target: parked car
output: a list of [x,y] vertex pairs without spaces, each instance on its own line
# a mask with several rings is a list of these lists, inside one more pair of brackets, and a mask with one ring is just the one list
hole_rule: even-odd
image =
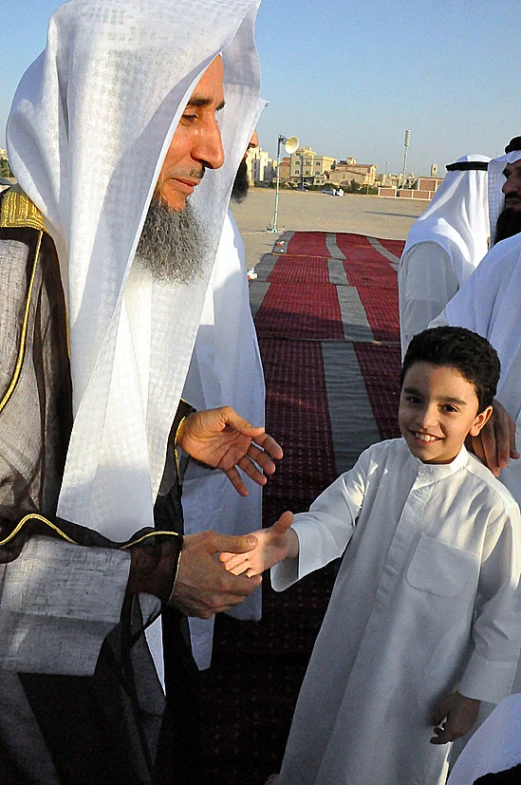
[[322,195],[323,194],[335,196],[336,194],[336,190],[333,188],[326,188],[321,191]]

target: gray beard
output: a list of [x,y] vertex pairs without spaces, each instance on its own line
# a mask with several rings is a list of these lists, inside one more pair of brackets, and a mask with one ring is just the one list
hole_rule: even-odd
[[183,210],[175,212],[154,197],[149,207],[136,253],[138,263],[152,274],[153,278],[159,282],[189,284],[203,279],[206,265],[206,245],[199,222],[191,205],[187,202]]

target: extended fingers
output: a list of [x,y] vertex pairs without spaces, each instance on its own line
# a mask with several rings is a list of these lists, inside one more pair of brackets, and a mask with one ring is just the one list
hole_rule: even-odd
[[[235,467],[230,468],[224,472],[236,490],[240,495],[244,497],[250,495],[247,488],[238,471]],[[242,464],[239,462],[239,466]],[[243,460],[248,460],[246,459],[240,459]]]
[[255,439],[256,443],[261,446],[267,455],[276,460],[282,459],[283,455],[283,451],[281,447],[271,435],[264,433],[262,435]]

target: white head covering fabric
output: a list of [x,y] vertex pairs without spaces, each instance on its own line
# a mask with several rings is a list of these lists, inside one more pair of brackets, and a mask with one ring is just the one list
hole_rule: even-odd
[[[487,200],[487,172],[479,170],[469,171],[449,171],[425,212],[416,220],[409,231],[404,249],[404,255],[416,245],[425,242],[437,243],[450,256],[456,277],[461,287],[486,253],[488,249],[489,226]],[[489,162],[489,158],[478,153],[460,157],[457,162]]]
[[[6,132],[10,163],[22,188],[41,211],[57,246],[68,305],[73,389],[74,422],[58,509],[59,516],[92,528],[117,541],[127,540],[140,527],[153,525],[153,508],[164,466],[168,436],[182,390],[234,176],[247,144],[259,102],[259,66],[254,41],[254,23],[259,0],[69,0],[51,18],[46,49],[26,72],[15,96]],[[187,285],[162,285],[130,267],[162,163],[185,105],[204,70],[219,53],[223,53],[225,106],[220,119],[226,162],[220,171],[208,171],[190,199],[203,224],[209,251],[205,280]]]
[[521,289],[521,234],[506,239],[495,245],[485,257],[475,272],[446,306],[445,315],[448,324],[466,327],[473,330],[486,338],[497,351],[501,361],[501,374],[496,397],[506,407],[513,420],[517,419],[521,397],[517,391],[517,402],[505,400],[503,388],[511,369],[520,351],[520,316],[519,293]]
[[488,189],[489,209],[491,233],[491,244],[494,244],[494,239],[496,231],[496,226],[498,218],[503,208],[504,202],[504,195],[502,192],[502,187],[506,180],[502,172],[507,164],[511,164],[521,159],[521,150],[519,151],[513,151],[507,154],[491,160],[488,169]]
[[446,785],[472,785],[479,778],[489,773],[495,773],[509,769],[521,763],[521,695],[515,694],[506,698],[499,704],[466,744],[454,767]]
[[[209,285],[189,371],[182,396],[198,408],[209,408],[228,404],[255,425],[264,425],[265,386],[260,354],[250,306],[245,248],[230,210],[224,227]],[[239,496],[223,472],[211,471],[194,462],[190,462],[184,475],[182,499],[185,530],[187,534],[213,529],[223,533],[237,535],[247,533],[262,528],[262,488],[245,476],[244,480],[250,494],[246,497]],[[193,655],[200,669],[210,668],[211,659],[214,619],[189,619]],[[261,611],[261,590],[259,589],[229,613],[237,618],[259,620]]]

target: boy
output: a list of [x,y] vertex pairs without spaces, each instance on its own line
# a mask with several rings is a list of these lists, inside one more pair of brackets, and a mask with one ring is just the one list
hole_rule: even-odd
[[253,576],[274,565],[271,573],[273,588],[280,590],[344,553],[323,626],[318,636],[300,694],[281,771],[280,785],[441,785],[445,780],[449,747],[445,744],[464,734],[476,721],[480,699],[496,703],[509,693],[519,657],[521,626],[518,585],[521,567],[521,515],[511,495],[463,445],[468,434],[477,435],[490,416],[499,373],[498,355],[485,339],[463,328],[441,327],[415,335],[406,354],[402,370],[399,421],[402,438],[375,444],[363,453],[354,468],[335,481],[312,505],[308,514],[285,513],[273,527],[255,533],[258,544],[249,554],[221,554],[221,558],[232,571]]

